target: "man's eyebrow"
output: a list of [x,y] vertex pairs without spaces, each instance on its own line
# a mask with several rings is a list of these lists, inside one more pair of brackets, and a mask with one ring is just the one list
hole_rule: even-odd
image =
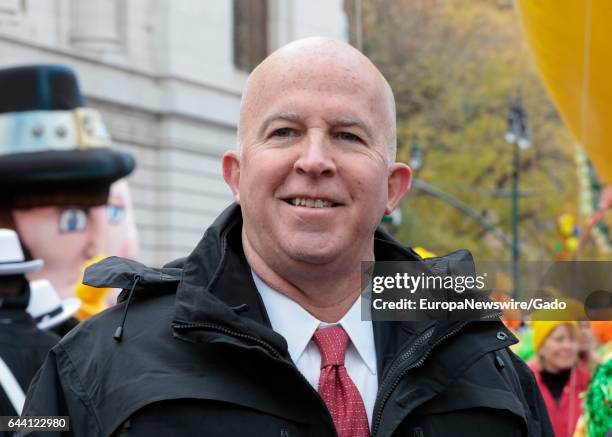
[[368,125],[359,118],[355,117],[340,117],[333,120],[332,123],[333,126],[342,127],[350,127],[355,126],[360,128],[364,131],[369,135],[371,135],[371,130]]
[[273,121],[280,120],[295,122],[299,121],[301,119],[301,115],[296,112],[278,112],[272,114],[265,118],[258,132],[258,136],[261,137],[264,133],[267,128]]

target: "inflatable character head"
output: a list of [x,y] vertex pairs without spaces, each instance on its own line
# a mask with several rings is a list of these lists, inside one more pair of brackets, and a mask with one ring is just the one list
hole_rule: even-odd
[[46,264],[42,270],[29,276],[30,279],[48,278],[63,298],[74,294],[74,287],[79,281],[83,263],[105,250],[108,222],[117,219],[117,211],[107,208],[110,186],[133,171],[135,163],[129,154],[110,148],[110,138],[98,112],[85,106],[75,74],[68,67],[52,65],[35,65],[0,70],[0,189],[0,227],[11,228],[17,231],[24,247],[31,257],[43,259]]

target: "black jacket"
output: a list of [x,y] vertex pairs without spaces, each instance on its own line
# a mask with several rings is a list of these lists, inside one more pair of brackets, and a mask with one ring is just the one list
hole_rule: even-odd
[[[35,322],[26,311],[29,294],[22,298],[24,305],[17,305],[10,309],[0,308],[0,357],[6,364],[24,392],[27,392],[30,382],[44,361],[48,351],[60,340],[57,336],[38,329]],[[16,412],[7,395],[0,386],[0,416],[15,416]],[[0,430],[0,437],[13,434]]]
[[[289,356],[285,339],[272,329],[242,250],[240,236],[242,220],[238,206],[231,206],[212,225],[188,259],[160,269],[150,269],[138,263],[116,258],[107,260],[88,270],[85,282],[124,288],[118,304],[72,330],[52,351],[29,391],[25,410],[27,415],[70,415],[73,436],[147,436],[151,435],[254,436],[336,436],[331,417],[320,397],[300,373]],[[540,394],[529,369],[506,348],[516,341],[500,322],[373,322],[379,372],[379,389],[372,426],[374,436],[552,436],[552,432]],[[418,256],[380,232],[376,235],[376,259],[418,260]]]

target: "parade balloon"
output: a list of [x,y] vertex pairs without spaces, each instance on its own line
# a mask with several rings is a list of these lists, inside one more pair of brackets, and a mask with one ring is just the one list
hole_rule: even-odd
[[608,0],[517,0],[517,8],[526,39],[540,74],[565,123],[578,141],[585,149],[601,180],[608,183],[612,182],[612,156],[610,145],[612,141],[612,61],[612,2]]
[[557,222],[560,234],[564,237],[569,237],[573,235],[575,224],[575,219],[573,215],[568,213],[564,213],[558,218]]
[[568,252],[572,253],[577,249],[578,245],[578,240],[577,238],[572,236],[572,237],[567,238],[565,241],[565,248]]

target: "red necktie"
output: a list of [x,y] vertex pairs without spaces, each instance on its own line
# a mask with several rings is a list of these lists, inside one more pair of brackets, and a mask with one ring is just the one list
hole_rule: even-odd
[[344,364],[346,351],[350,341],[349,336],[339,324],[328,327],[317,329],[313,337],[314,341],[321,353],[321,369],[318,387],[318,391],[330,411],[339,437],[370,437],[367,415],[362,398],[357,388],[348,374]]

